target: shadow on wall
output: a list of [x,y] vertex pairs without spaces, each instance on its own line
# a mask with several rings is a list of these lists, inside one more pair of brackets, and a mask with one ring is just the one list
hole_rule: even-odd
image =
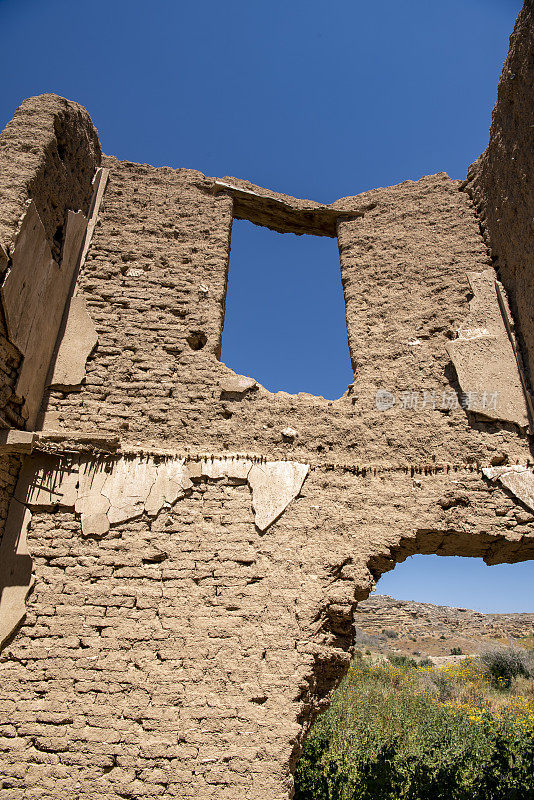
[[333,400],[343,395],[353,378],[348,348],[344,301],[341,283],[337,239],[324,236],[281,234],[243,220],[234,220],[221,360],[239,374],[250,375],[270,391],[305,392]]

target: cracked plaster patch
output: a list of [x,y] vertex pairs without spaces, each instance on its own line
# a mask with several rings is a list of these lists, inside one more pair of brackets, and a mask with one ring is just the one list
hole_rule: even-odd
[[193,479],[227,480],[249,484],[252,492],[252,505],[258,530],[265,531],[298,495],[309,470],[309,465],[296,462],[259,462],[240,457],[210,458],[186,463],[185,459],[170,459],[157,462],[150,458],[121,458],[115,461],[94,460],[82,456],[66,457],[41,454],[26,458],[10,506],[4,534],[0,546],[0,647],[6,642],[25,616],[25,601],[32,585],[32,560],[27,547],[26,537],[33,509],[73,508],[81,517],[82,535],[87,536],[102,536],[115,524],[136,518],[142,514],[156,515],[165,505],[171,506],[191,488]]
[[469,401],[468,410],[489,418],[511,422],[521,427],[527,427],[529,423],[527,407],[515,354],[503,319],[493,270],[485,270],[479,273],[468,271],[467,276],[474,295],[469,305],[469,317],[465,325],[458,330],[458,338],[447,344],[447,351],[454,364],[462,392]]
[[263,532],[282,514],[289,504],[299,493],[309,469],[308,465],[295,462],[258,462],[244,458],[216,458],[186,463],[185,459],[170,459],[157,463],[153,459],[123,458],[113,461],[90,460],[82,457],[72,459],[43,455],[26,460],[15,493],[16,500],[31,508],[73,507],[81,516],[83,535],[104,535],[111,525],[133,519],[144,513],[155,515],[166,505],[172,505],[192,487],[191,479],[207,478],[213,480],[227,479],[249,484],[252,491],[252,505],[257,527]]
[[98,337],[96,329],[87,309],[86,303],[83,297],[78,296],[71,298],[67,314],[67,322],[56,359],[50,386],[54,388],[71,388],[80,385],[85,377],[87,360],[97,343]]
[[248,481],[252,490],[252,503],[257,527],[263,531],[283,513],[289,504],[299,493],[309,470],[309,465],[293,462],[281,462],[254,463],[248,475]]
[[528,467],[520,465],[514,465],[512,466],[503,466],[487,468],[482,469],[483,475],[493,482],[497,481],[503,486],[509,490],[512,494],[534,512],[534,472]]

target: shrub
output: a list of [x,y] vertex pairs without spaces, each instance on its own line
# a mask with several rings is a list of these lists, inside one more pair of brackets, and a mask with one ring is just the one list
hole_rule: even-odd
[[488,676],[495,688],[501,689],[510,687],[513,678],[520,676],[528,678],[533,674],[532,661],[530,654],[523,650],[513,647],[506,648],[496,648],[490,649],[481,654],[480,659],[483,666]]
[[393,638],[398,638],[398,634],[395,630],[389,629],[384,629],[383,631],[383,635],[384,635],[388,638],[395,639]]
[[461,647],[460,647],[454,646],[456,647],[451,648],[450,653],[452,655],[463,655],[463,651]]
[[[492,693],[478,660],[466,658],[461,664],[439,669],[410,665],[411,659],[392,656],[401,663],[388,661],[377,664],[361,661],[353,664],[329,708],[317,721],[307,740],[303,754],[297,765],[295,800],[534,800],[534,704],[513,698],[509,705],[494,713],[481,702]],[[474,687],[481,693],[479,706],[471,706],[465,702],[440,702],[426,687],[436,680],[445,682],[457,692]]]
[[408,656],[400,654],[388,654],[387,658],[389,662],[395,666],[402,668],[407,669],[414,667],[418,665],[416,660]]

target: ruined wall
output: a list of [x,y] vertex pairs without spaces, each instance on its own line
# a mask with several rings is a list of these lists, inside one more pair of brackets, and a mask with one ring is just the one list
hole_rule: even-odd
[[[130,796],[194,798],[287,798],[301,731],[349,662],[354,600],[366,595],[379,573],[413,552],[476,555],[495,561],[534,557],[533,521],[516,520],[517,503],[499,489],[488,486],[478,471],[464,469],[411,476],[409,469],[356,475],[346,470],[317,468],[312,471],[299,496],[263,535],[254,524],[250,491],[245,482],[200,477],[172,507],[113,525],[103,537],[86,536],[73,511],[64,507],[44,508],[45,500],[27,496],[32,515],[27,537],[34,562],[35,587],[29,598],[26,622],[0,658],[1,757],[4,798],[114,798]],[[32,485],[42,488],[42,477]]]
[[[44,429],[98,431],[119,434],[125,446],[189,447],[210,452],[246,452],[251,449],[271,458],[290,458],[311,463],[380,463],[384,461],[416,464],[482,462],[503,451],[512,462],[524,451],[516,432],[480,425],[475,436],[471,421],[458,403],[442,409],[442,392],[456,399],[454,376],[445,370],[450,361],[445,346],[468,318],[470,290],[466,272],[487,270],[489,259],[469,198],[444,174],[338,201],[332,207],[338,215],[341,270],[347,306],[349,343],[356,373],[351,392],[334,402],[304,394],[271,393],[256,384],[237,386],[234,373],[218,360],[228,265],[233,192],[217,189],[217,182],[192,171],[134,165],[106,158],[110,176],[93,241],[78,283],[78,295],[84,298],[98,334],[98,344],[88,359],[85,381],[72,392],[52,390],[47,395]],[[396,394],[397,406],[385,412],[376,408],[375,395],[379,387]],[[403,391],[434,392],[436,401],[410,408]],[[269,224],[268,209],[257,192],[248,200]],[[298,433],[291,442],[281,434],[289,426]],[[298,210],[298,201],[283,197],[284,204]],[[421,426],[432,426],[432,438],[423,433]]]
[[101,158],[98,136],[84,108],[54,95],[44,95],[23,102],[0,136],[0,297],[0,419],[5,426],[34,428],[73,278],[78,266],[93,190],[93,179]]
[[66,224],[66,209],[87,211],[92,192],[92,182],[96,167],[100,165],[101,153],[98,137],[86,110],[80,105],[51,94],[25,99],[0,136],[0,172],[2,176],[0,188],[0,243],[8,252],[13,248],[18,230],[29,199],[33,200],[44,227],[55,258],[59,258],[62,238],[61,228]]
[[503,68],[498,90],[498,98],[493,113],[488,149],[469,169],[466,189],[474,199],[486,240],[490,246],[498,272],[508,292],[522,341],[531,384],[534,379],[534,315],[532,299],[534,295],[534,190],[532,179],[534,164],[532,105],[532,94],[534,82],[534,2],[526,0],[510,40],[510,50]]
[[[481,469],[520,462],[529,480],[529,444],[524,427],[467,412],[458,401],[458,385],[447,347],[474,314],[468,272],[483,276],[490,268],[488,252],[467,195],[444,174],[342,200],[328,208],[302,202],[229,178],[221,182],[187,170],[158,169],[105,158],[109,181],[90,249],[76,287],[99,337],[78,386],[49,389],[44,403],[44,428],[36,448],[50,451],[59,463],[48,469],[55,495],[44,501],[20,488],[16,497],[32,511],[26,537],[35,560],[35,583],[23,629],[5,650],[5,677],[31,688],[46,673],[48,691],[36,707],[34,698],[9,725],[10,790],[30,798],[27,775],[43,757],[38,779],[57,793],[110,798],[143,791],[146,796],[287,798],[304,733],[351,659],[353,610],[384,571],[415,552],[482,556],[490,563],[520,560],[534,555],[534,516],[523,509],[523,500]],[[278,229],[308,226],[329,235],[338,231],[350,346],[355,370],[354,383],[339,401],[269,392],[219,362],[232,216],[246,214]],[[257,525],[261,506],[248,481],[251,459],[268,474],[268,463],[293,461],[311,468],[299,492],[264,528]],[[166,463],[184,463],[192,483],[158,508],[136,505],[120,522],[108,498],[138,496],[149,455]],[[69,501],[62,499],[62,464],[74,450],[96,465],[104,456],[90,453],[108,447],[108,469],[124,454],[129,459],[120,490],[102,487],[97,477],[88,497],[69,480]],[[376,391],[384,388],[396,398],[392,408],[377,408]],[[496,297],[485,297],[484,315],[500,314]],[[271,502],[282,490],[268,475]],[[37,470],[34,488],[50,480]],[[505,365],[508,379],[515,371],[513,356]],[[37,451],[26,469],[39,469]]]
[[[288,800],[292,792],[292,773],[307,730],[347,668],[352,653],[354,610],[384,572],[414,553],[478,556],[490,564],[534,558],[534,476],[530,440],[531,413],[521,377],[520,351],[504,291],[492,267],[494,255],[468,193],[442,173],[323,205],[278,194],[235,178],[210,178],[192,170],[149,167],[105,157],[92,189],[76,284],[66,306],[34,432],[0,437],[0,451],[6,456],[4,509],[12,493],[2,546],[0,641],[0,800],[67,800],[174,797],[225,800]],[[276,230],[338,237],[354,381],[339,400],[269,391],[219,362],[233,218],[244,218]],[[47,217],[47,186],[32,205],[48,237],[56,220]],[[75,111],[66,128],[66,143],[79,140],[80,111]],[[12,223],[20,194],[10,192],[3,217]],[[30,101],[31,114],[56,101],[47,96]]]

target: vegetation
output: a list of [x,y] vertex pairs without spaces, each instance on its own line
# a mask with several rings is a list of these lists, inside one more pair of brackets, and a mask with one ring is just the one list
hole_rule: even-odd
[[489,679],[496,688],[509,688],[514,678],[521,676],[529,679],[533,673],[533,663],[531,655],[524,650],[517,648],[494,648],[487,651],[481,655],[481,662]]
[[297,765],[295,800],[534,800],[534,681],[532,677],[532,656],[521,651],[503,648],[486,653],[480,658],[465,658],[460,663],[441,668],[418,664],[411,659],[394,657],[380,661],[361,658],[356,659],[330,707],[317,721],[307,740],[303,754]]

